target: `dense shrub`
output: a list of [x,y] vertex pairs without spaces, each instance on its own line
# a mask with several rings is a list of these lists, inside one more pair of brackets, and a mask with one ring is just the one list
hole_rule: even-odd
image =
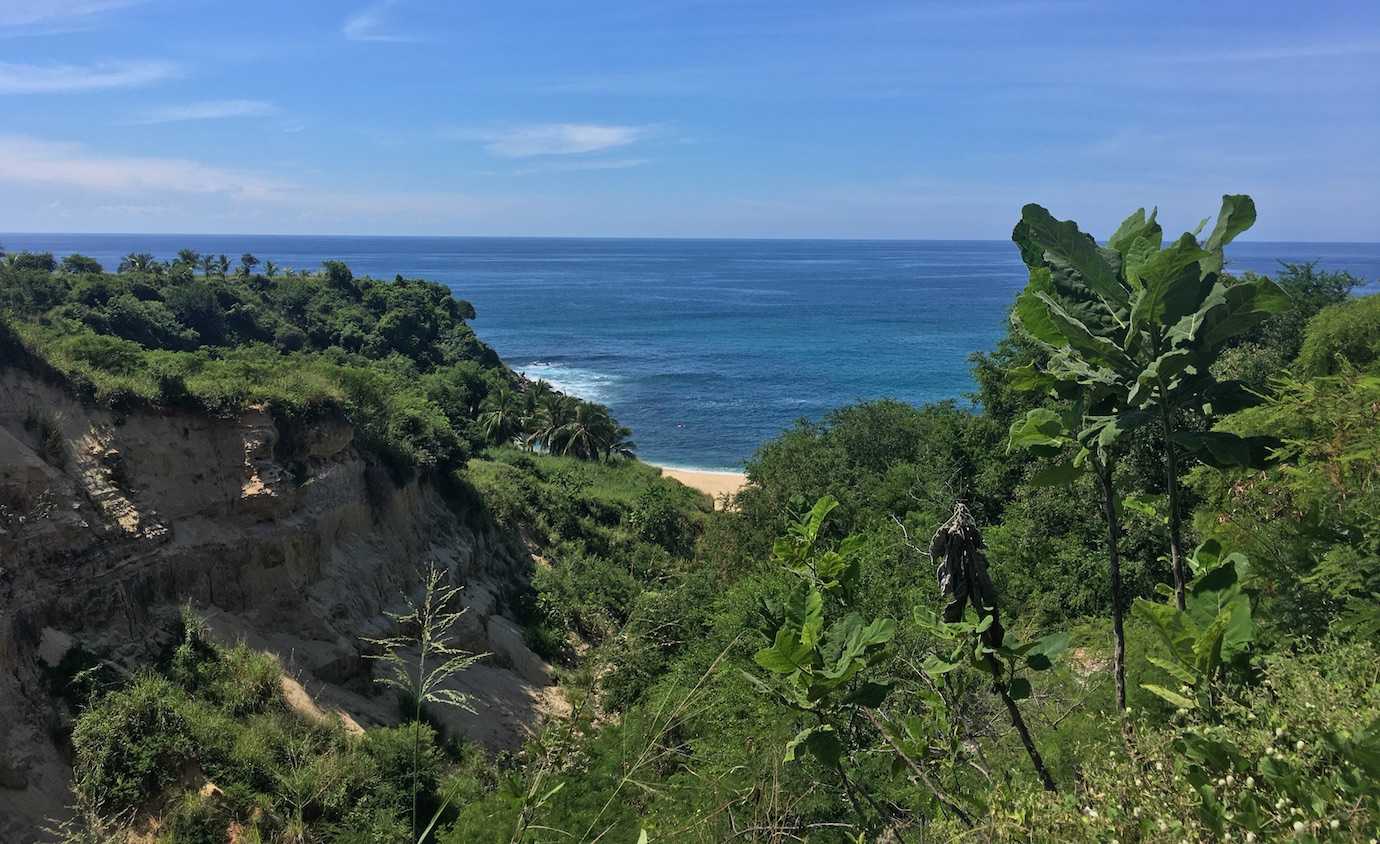
[[1302,375],[1324,375],[1336,373],[1341,366],[1365,367],[1380,357],[1380,295],[1372,295],[1332,306],[1324,310],[1310,323],[1298,357],[1298,368]]

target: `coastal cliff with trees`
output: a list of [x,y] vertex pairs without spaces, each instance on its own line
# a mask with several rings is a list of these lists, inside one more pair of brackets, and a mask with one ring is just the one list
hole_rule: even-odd
[[1231,272],[1229,243],[1255,222],[1250,197],[1227,196],[1211,225],[1167,242],[1153,212],[1138,211],[1100,240],[1034,204],[1022,210],[1012,237],[1030,271],[1004,340],[971,360],[977,388],[969,400],[914,406],[884,399],[843,408],[764,443],[747,465],[748,484],[723,510],[636,460],[631,435],[605,409],[515,375],[469,328],[474,308],[427,281],[356,279],[342,263],[304,274],[253,257],[130,255],[113,274],[81,256],[9,255],[0,260],[0,623],[4,624],[0,807],[16,840],[315,841],[1371,841],[1380,822],[1380,308],[1356,277],[1288,264],[1269,277]]

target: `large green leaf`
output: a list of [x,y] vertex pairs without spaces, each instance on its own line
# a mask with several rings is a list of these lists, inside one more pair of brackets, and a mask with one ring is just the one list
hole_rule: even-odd
[[1028,679],[1019,677],[1012,680],[1008,687],[1008,693],[1012,699],[1017,701],[1024,700],[1030,697],[1032,690],[1031,685]]
[[806,658],[814,649],[800,643],[798,631],[784,627],[777,633],[774,643],[771,647],[761,649],[754,654],[754,661],[763,668],[778,674],[790,674],[804,667]]
[[1040,488],[1068,485],[1087,472],[1086,465],[1076,464],[1073,459],[1060,461],[1044,467],[1031,476],[1029,482],[1031,486]]
[[1176,378],[1195,364],[1196,357],[1192,349],[1176,348],[1162,354],[1153,360],[1138,376],[1135,385],[1127,396],[1127,403],[1136,408],[1155,399],[1155,389],[1162,384],[1166,386],[1166,393]]
[[1192,709],[1196,707],[1196,702],[1178,693],[1154,684],[1141,684],[1143,688],[1167,701],[1178,708],[1187,709]]
[[1131,368],[1131,361],[1112,339],[1094,333],[1083,321],[1070,314],[1054,297],[1040,292],[1037,296],[1045,305],[1048,318],[1063,339],[1063,343],[1051,345],[1068,347],[1076,352],[1090,364],[1118,371],[1125,371]]
[[1152,209],[1147,218],[1143,208],[1139,208],[1125,219],[1108,240],[1108,246],[1122,255],[1128,266],[1132,257],[1139,250],[1143,251],[1148,247],[1157,250],[1160,246],[1162,239],[1162,230],[1156,220],[1157,209]]
[[1209,254],[1199,247],[1192,235],[1184,234],[1175,244],[1157,253],[1138,267],[1136,274],[1140,287],[1132,304],[1127,346],[1139,341],[1140,335],[1150,332],[1164,334],[1183,317],[1196,311],[1207,293],[1202,283],[1199,262]]
[[1024,417],[1015,420],[1010,427],[1008,437],[1008,452],[1020,450],[1030,450],[1043,456],[1055,454],[1069,441],[1069,434],[1060,415],[1054,411],[1046,408],[1031,409]]
[[1197,676],[1193,671],[1176,662],[1153,656],[1146,656],[1147,661],[1163,669],[1178,681],[1185,684],[1192,684],[1196,682]]
[[1025,291],[1017,297],[1012,313],[1012,321],[1017,329],[1031,338],[1047,346],[1058,348],[1068,345],[1067,339],[1049,314],[1049,309],[1045,302],[1036,291]]
[[1223,264],[1223,248],[1237,236],[1251,227],[1256,219],[1256,209],[1252,198],[1247,195],[1224,195],[1214,228],[1205,245],[1210,255],[1203,259],[1202,268],[1205,273],[1212,273],[1220,271]]
[[1229,432],[1213,431],[1205,432],[1175,431],[1172,438],[1175,443],[1189,452],[1198,460],[1216,468],[1242,467],[1259,468],[1267,465],[1273,447],[1279,442],[1271,437],[1244,437]]
[[1230,610],[1224,608],[1198,636],[1193,645],[1196,669],[1208,678],[1214,675],[1222,660],[1222,650],[1224,638],[1231,616]]
[[1080,231],[1074,221],[1058,221],[1044,207],[1030,203],[1022,209],[1022,222],[1025,226],[1024,237],[1044,248],[1046,260],[1057,266],[1071,268],[1079,274],[1088,288],[1113,303],[1126,304],[1130,295],[1117,276],[1116,270],[1103,254],[1092,237]]
[[803,729],[787,743],[783,761],[788,762],[795,761],[798,757],[798,749],[802,744],[822,763],[831,768],[837,767],[841,758],[842,747],[832,725],[820,725]]
[[1105,452],[1118,442],[1125,434],[1152,421],[1153,415],[1147,411],[1137,409],[1110,416],[1085,416],[1086,427],[1078,433],[1078,439],[1084,446],[1090,449],[1095,447]]
[[1138,597],[1133,603],[1132,614],[1149,622],[1175,659],[1186,665],[1193,664],[1193,646],[1197,638],[1198,631],[1191,625],[1186,615],[1173,606],[1152,602]]
[[1055,386],[1056,379],[1047,373],[1040,370],[1033,363],[1005,369],[1006,382],[1011,388],[1020,392],[1037,393],[1047,391]]
[[1207,353],[1212,353],[1228,340],[1248,330],[1271,316],[1287,309],[1290,305],[1289,296],[1276,284],[1267,278],[1260,277],[1229,284],[1219,278],[1195,312],[1184,315],[1170,331],[1169,340],[1176,344],[1188,344]]
[[823,595],[807,583],[802,582],[793,589],[784,606],[786,626],[790,629],[799,631],[799,643],[812,649],[819,641],[823,625]]

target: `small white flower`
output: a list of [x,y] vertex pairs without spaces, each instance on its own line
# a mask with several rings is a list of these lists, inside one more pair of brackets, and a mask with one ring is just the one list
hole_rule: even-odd
[[1282,737],[1284,735],[1285,731],[1283,727],[1277,727],[1275,731],[1275,737],[1278,738]]
[[1248,776],[1245,783],[1246,788],[1250,789],[1254,787],[1255,782],[1252,776]]
[[1256,836],[1254,832],[1250,832],[1248,831],[1245,837],[1245,842],[1256,842]]
[[1234,784],[1234,778],[1231,774],[1225,777],[1225,785],[1230,786]]
[[1305,744],[1301,739],[1295,743],[1295,750],[1300,752],[1304,750]]
[[1339,829],[1340,825],[1340,821],[1337,819],[1332,819],[1329,824],[1330,829],[1335,830]]
[[1163,831],[1167,831],[1167,824],[1162,818],[1158,823],[1159,830],[1163,832]]
[[1301,821],[1295,821],[1293,825],[1293,829],[1296,834],[1301,834],[1305,829],[1305,824]]

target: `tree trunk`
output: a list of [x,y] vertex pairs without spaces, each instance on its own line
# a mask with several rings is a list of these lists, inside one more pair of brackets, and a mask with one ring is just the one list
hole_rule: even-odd
[[1103,510],[1108,532],[1107,544],[1110,570],[1113,627],[1114,635],[1114,657],[1113,664],[1117,709],[1122,711],[1126,710],[1125,669],[1125,646],[1122,589],[1119,550],[1119,537],[1121,530],[1117,513],[1112,462],[1103,463],[1094,459],[1093,464],[1101,492]]
[[1168,504],[1168,521],[1171,565],[1178,609],[1182,611],[1186,608],[1186,581],[1184,576],[1180,517],[1178,495],[1178,471],[1176,450],[1171,438],[1172,426],[1169,408],[1162,406],[1162,416],[1165,456],[1166,480]]
[[990,670],[993,675],[994,688],[1004,703],[1013,726],[1017,731],[1027,753],[1045,789],[1050,792],[1057,792],[1057,787],[1044,762],[1029,732],[1017,703],[1010,695],[1008,684],[1002,680],[1000,667],[995,657],[989,654],[987,658]]

